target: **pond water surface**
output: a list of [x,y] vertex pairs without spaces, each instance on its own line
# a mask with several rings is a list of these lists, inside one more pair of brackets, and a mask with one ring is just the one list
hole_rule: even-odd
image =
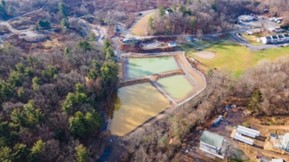
[[186,98],[193,92],[194,88],[192,84],[189,81],[184,75],[174,75],[176,76],[166,77],[168,78],[163,78],[157,81],[161,87],[162,88],[172,97],[178,101],[182,100]]
[[108,126],[112,134],[120,136],[123,136],[130,132],[136,128],[141,125],[149,119],[155,116],[167,108],[171,106],[169,100],[162,94],[150,83],[140,83],[142,84],[137,84],[129,86],[123,87],[118,90],[117,99],[114,111]]
[[139,58],[129,58],[127,68],[126,66],[127,72],[127,78],[130,79],[134,79],[141,78],[154,74],[158,74],[175,70],[180,69],[180,68],[177,63],[176,59],[172,56],[161,56],[163,57],[159,57]]

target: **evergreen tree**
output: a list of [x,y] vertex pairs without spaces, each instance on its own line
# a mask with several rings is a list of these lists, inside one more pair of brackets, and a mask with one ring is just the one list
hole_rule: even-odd
[[79,144],[79,145],[75,147],[76,157],[76,161],[79,162],[87,162],[88,160],[88,153],[86,148],[81,144]]

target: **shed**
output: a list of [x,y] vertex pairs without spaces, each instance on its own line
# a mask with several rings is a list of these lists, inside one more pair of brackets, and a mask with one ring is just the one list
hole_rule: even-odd
[[278,137],[278,135],[273,133],[270,133],[270,139],[277,139]]
[[167,8],[165,11],[165,14],[169,15],[169,14],[173,13],[173,10],[171,8]]
[[259,136],[260,134],[260,132],[254,129],[252,129],[242,126],[239,125],[237,128],[237,132],[240,134],[250,137],[255,138]]
[[221,115],[219,115],[218,118],[216,118],[213,122],[213,127],[218,127],[221,121],[223,120],[223,116]]
[[168,43],[168,46],[171,47],[176,47],[177,45],[178,44],[174,41],[172,41]]

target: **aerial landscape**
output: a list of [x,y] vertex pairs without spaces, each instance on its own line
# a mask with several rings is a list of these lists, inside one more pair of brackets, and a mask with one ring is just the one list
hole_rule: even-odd
[[271,162],[289,162],[289,0],[0,0],[0,162],[154,162]]

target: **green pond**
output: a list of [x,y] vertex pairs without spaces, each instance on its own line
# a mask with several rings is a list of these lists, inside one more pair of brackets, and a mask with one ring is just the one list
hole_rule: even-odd
[[169,77],[160,79],[157,81],[160,86],[172,97],[178,101],[184,100],[186,98],[193,92],[194,88],[193,86],[184,75],[177,75]]
[[172,56],[161,56],[163,57],[159,57],[139,58],[129,58],[128,60],[128,64],[126,68],[127,70],[127,76],[125,76],[129,79],[133,79],[142,78],[149,75],[156,74],[157,74],[170,71],[179,69],[179,67],[174,57]]
[[114,135],[123,136],[132,131],[136,128],[141,125],[149,119],[155,116],[167,108],[171,106],[169,100],[163,95],[150,83],[143,83],[141,84],[137,84],[120,88],[117,95],[118,97],[113,114],[111,121],[109,123],[109,128]]

